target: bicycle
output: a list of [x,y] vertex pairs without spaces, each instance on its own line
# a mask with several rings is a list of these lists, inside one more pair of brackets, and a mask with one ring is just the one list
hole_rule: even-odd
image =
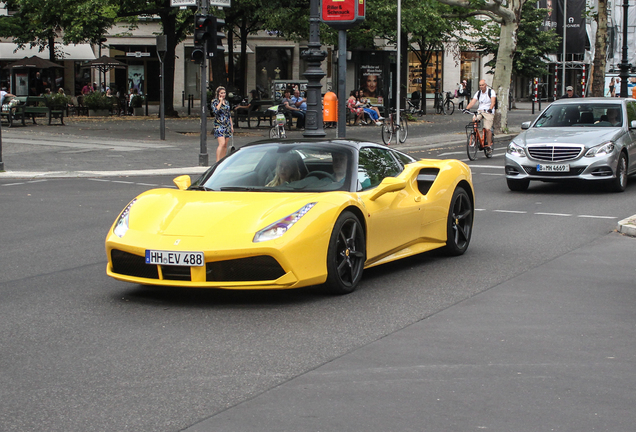
[[454,102],[451,100],[455,97],[451,95],[451,92],[445,92],[445,97],[439,98],[436,107],[436,114],[452,115],[455,109]]
[[395,123],[395,116],[396,114],[395,109],[392,109],[388,117],[385,118],[381,127],[381,131],[382,139],[385,145],[390,145],[393,135],[396,133],[397,139],[400,143],[404,143],[406,141],[408,134],[408,122],[406,118],[406,110],[401,110],[400,121],[399,125]]
[[285,115],[282,111],[282,105],[277,105],[268,108],[268,110],[276,112],[275,122],[274,126],[270,129],[269,136],[271,139],[278,138],[286,138],[286,132],[285,127],[287,120]]
[[[494,142],[494,132],[491,131],[492,146],[488,146],[485,144],[487,140],[485,135],[485,131],[481,126],[481,119],[472,121],[466,125],[467,143],[467,155],[470,160],[476,160],[478,151],[483,150],[486,157],[491,158],[493,154]],[[463,113],[475,116],[479,113],[467,110],[463,110]]]

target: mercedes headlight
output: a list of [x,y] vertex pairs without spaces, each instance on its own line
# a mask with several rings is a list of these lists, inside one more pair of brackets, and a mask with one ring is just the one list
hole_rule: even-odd
[[316,205],[316,201],[312,203],[307,204],[297,211],[279,220],[259,231],[255,235],[252,242],[259,242],[271,240],[281,237],[286,232],[312,208]]
[[586,152],[585,157],[605,156],[612,153],[615,149],[615,145],[613,142],[609,141],[594,147],[590,149]]
[[513,141],[511,142],[510,142],[507,148],[507,153],[513,156],[524,157],[525,157],[525,151],[523,147],[517,144]]
[[137,199],[135,198],[130,202],[122,212],[117,220],[117,221],[113,230],[114,234],[121,238],[125,235],[129,228],[129,215],[131,207],[135,203]]

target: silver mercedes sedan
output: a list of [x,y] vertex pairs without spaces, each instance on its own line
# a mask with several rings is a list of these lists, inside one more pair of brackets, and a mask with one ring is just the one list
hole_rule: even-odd
[[622,192],[626,189],[628,175],[636,173],[636,100],[620,98],[571,98],[556,101],[549,105],[534,122],[527,122],[522,124],[523,131],[509,143],[505,157],[505,170],[508,187],[513,191],[523,191],[527,189],[531,180],[550,181],[559,181],[575,179],[606,182],[611,191]]

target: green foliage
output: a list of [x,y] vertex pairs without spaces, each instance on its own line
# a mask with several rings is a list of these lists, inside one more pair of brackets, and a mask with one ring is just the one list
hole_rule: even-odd
[[136,95],[131,98],[130,106],[133,108],[141,108],[143,105],[144,101],[144,97],[141,95]]
[[101,92],[93,92],[84,96],[83,100],[83,104],[88,108],[93,110],[97,110],[110,109],[113,105],[113,97],[107,97],[105,93]]
[[46,106],[50,107],[53,109],[66,109],[71,101],[71,98],[63,94],[58,93],[54,93],[50,95],[45,95],[46,100]]
[[[547,9],[536,9],[536,2],[526,2],[523,7],[521,18],[517,33],[517,47],[513,59],[513,73],[519,76],[532,77],[541,76],[548,73],[547,64],[548,59],[547,55],[557,51],[561,38],[555,30],[543,31],[539,30],[547,13]],[[487,54],[493,54],[494,58],[485,65],[492,69],[489,73],[494,73],[494,69],[498,50],[500,26],[496,25],[489,25],[484,31],[484,35],[479,41],[478,46]]]

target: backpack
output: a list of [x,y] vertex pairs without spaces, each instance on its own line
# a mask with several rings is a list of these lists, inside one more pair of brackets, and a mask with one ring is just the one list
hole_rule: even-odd
[[[498,98],[495,92],[495,98],[496,98],[495,102],[494,109],[498,109]],[[492,90],[490,87],[488,90],[488,94],[492,99]]]

